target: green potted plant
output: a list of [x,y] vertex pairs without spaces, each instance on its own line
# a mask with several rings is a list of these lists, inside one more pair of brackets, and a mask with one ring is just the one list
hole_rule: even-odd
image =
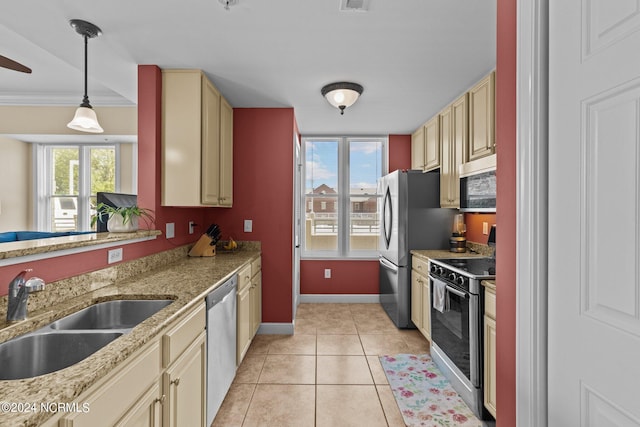
[[97,221],[103,222],[104,214],[108,215],[107,228],[109,232],[132,232],[138,230],[138,222],[139,218],[143,218],[147,226],[155,221],[152,210],[136,206],[120,207],[115,207],[100,203],[96,209],[97,214],[92,217],[91,226],[93,227]]

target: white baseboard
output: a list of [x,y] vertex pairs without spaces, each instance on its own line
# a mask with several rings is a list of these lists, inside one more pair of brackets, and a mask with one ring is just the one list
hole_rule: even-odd
[[380,303],[380,298],[379,294],[300,294],[300,303]]
[[294,323],[261,323],[258,330],[257,334],[264,334],[268,335],[275,334],[289,335],[293,335],[294,331]]

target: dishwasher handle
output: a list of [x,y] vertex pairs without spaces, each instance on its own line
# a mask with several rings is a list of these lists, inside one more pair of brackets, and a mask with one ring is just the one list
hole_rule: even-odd
[[236,292],[237,288],[237,275],[234,275],[229,279],[221,285],[208,294],[206,298],[206,309],[208,310],[215,305],[222,301],[228,294],[232,292]]

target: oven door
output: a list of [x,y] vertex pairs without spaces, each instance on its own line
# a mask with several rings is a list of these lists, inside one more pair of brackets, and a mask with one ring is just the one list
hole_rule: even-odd
[[[481,383],[479,339],[480,335],[478,315],[479,305],[478,295],[471,294],[449,283],[442,282],[440,279],[430,276],[430,284],[432,300],[431,307],[431,333],[433,342],[440,348],[457,368],[470,382],[475,387],[479,387]],[[434,289],[434,282],[444,283],[446,287],[445,297],[448,301],[442,313],[434,307],[433,301]]]

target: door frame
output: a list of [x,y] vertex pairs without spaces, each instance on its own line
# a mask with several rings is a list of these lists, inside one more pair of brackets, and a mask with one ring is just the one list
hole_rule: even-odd
[[548,320],[547,312],[548,244],[548,94],[549,66],[548,62],[549,0],[517,0],[517,81],[516,189],[516,247],[517,251],[516,264],[516,416],[517,426],[532,427],[548,424],[547,342]]

